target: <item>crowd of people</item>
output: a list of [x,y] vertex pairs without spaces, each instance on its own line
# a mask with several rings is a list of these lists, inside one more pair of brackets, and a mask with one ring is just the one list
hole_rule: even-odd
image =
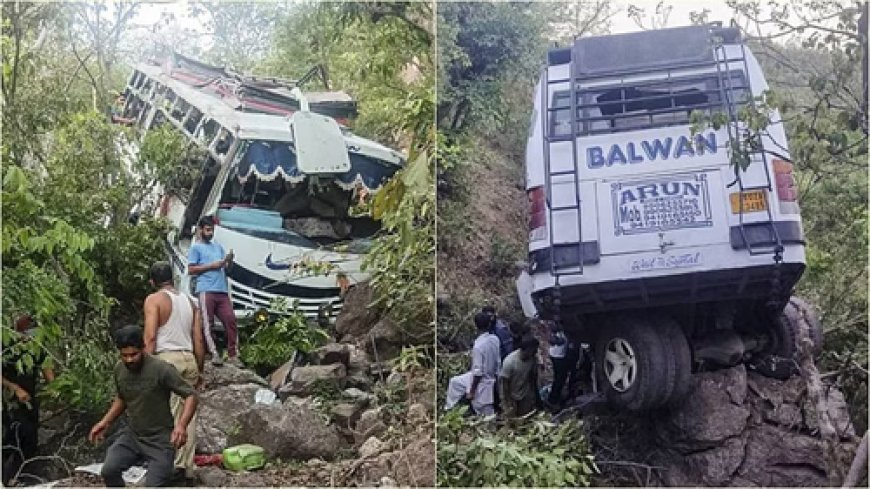
[[[126,412],[127,421],[107,450],[101,474],[107,486],[124,486],[122,472],[144,460],[148,467],[145,479],[146,486],[161,486],[193,476],[197,393],[202,390],[204,364],[208,354],[216,367],[223,364],[221,353],[216,347],[211,326],[216,315],[226,330],[228,362],[238,366],[238,333],[228,290],[226,270],[232,263],[233,255],[213,241],[214,219],[206,215],[198,223],[198,239],[190,248],[188,274],[197,279],[190,293],[176,289],[171,264],[159,261],[149,268],[149,283],[157,290],[146,298],[144,305],[144,328],[129,324],[114,332],[113,338],[120,360],[112,371],[116,394],[108,411],[90,431],[88,439],[95,444],[103,440],[113,422]],[[55,376],[52,369],[44,368],[46,353],[43,349],[27,363],[4,349],[2,382],[4,390],[13,394],[8,403],[4,395],[3,416],[3,486],[7,485],[23,473],[23,466],[36,456],[39,424],[38,375],[41,371],[47,382],[52,382]],[[35,336],[37,323],[30,315],[24,315],[15,325],[17,336],[12,343],[28,341]]]
[[[587,374],[588,360],[583,353],[582,343],[567,335],[558,323],[535,320],[508,324],[499,317],[492,306],[486,306],[473,318],[477,333],[471,351],[471,365],[469,371],[450,378],[444,409],[448,410],[468,405],[468,413],[481,416],[501,415],[506,418],[522,417],[536,410],[558,411],[571,399],[577,395],[582,375]],[[539,341],[533,332],[538,325],[549,330],[548,341],[548,352],[553,374],[548,394],[543,397],[539,377]]]

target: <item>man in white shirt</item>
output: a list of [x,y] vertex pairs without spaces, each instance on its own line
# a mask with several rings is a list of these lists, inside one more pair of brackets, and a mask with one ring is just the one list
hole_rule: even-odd
[[[144,332],[144,351],[173,365],[187,383],[197,389],[201,388],[205,349],[200,312],[188,295],[175,289],[171,267],[168,262],[157,262],[149,269],[149,279],[152,286],[159,289],[147,297],[144,304],[145,325]],[[193,478],[195,439],[195,417],[187,426],[187,443],[177,451],[174,464],[177,471],[184,470],[186,477]],[[173,394],[170,404],[171,411],[176,421],[182,416],[184,398]]]
[[498,337],[491,332],[491,317],[484,313],[480,313],[475,316],[475,323],[478,333],[472,351],[472,362],[470,371],[450,379],[445,407],[448,410],[456,406],[463,398],[470,402],[472,408],[476,414],[485,416],[494,415],[494,391],[501,368],[500,345]]

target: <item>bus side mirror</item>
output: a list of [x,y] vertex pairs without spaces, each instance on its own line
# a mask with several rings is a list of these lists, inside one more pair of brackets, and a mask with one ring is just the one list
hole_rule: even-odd
[[289,122],[295,148],[297,164],[300,171],[307,174],[336,174],[349,172],[351,168],[348,152],[344,137],[337,122],[332,118],[311,112],[299,111],[291,115]]

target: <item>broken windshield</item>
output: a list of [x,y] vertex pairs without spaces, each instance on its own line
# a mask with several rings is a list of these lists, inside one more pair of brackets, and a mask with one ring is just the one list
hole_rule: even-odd
[[[293,233],[319,246],[338,251],[363,252],[370,246],[369,239],[379,231],[381,225],[369,216],[353,215],[352,208],[363,189],[361,184],[347,188],[335,178],[320,176],[308,176],[287,169],[279,163],[292,154],[292,148],[286,143],[269,142],[270,144],[249,145],[249,148],[258,147],[257,154],[261,165],[271,165],[272,171],[266,173],[252,172],[241,164],[235,164],[225,185],[221,199],[221,207],[246,214],[242,220],[247,223],[236,230],[271,240],[284,241],[291,238],[282,238],[283,233]],[[264,212],[269,214],[265,219],[258,216]],[[235,160],[245,162],[245,155]],[[256,215],[255,223],[248,222]]]

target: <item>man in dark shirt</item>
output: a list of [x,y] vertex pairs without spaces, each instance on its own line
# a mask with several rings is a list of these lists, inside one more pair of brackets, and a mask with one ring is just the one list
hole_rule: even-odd
[[[117,394],[108,412],[90,431],[89,440],[93,442],[101,440],[110,424],[126,410],[128,417],[128,424],[115,442],[108,450],[101,474],[108,487],[124,487],[122,473],[143,458],[149,462],[144,485],[151,487],[165,485],[171,481],[173,473],[175,450],[186,443],[188,425],[196,410],[197,398],[193,387],[186,382],[172,365],[144,352],[143,331],[137,326],[125,326],[116,333],[115,340],[121,359],[114,371]],[[170,395],[173,393],[185,399],[181,416],[176,424],[170,409]]]
[[513,350],[513,339],[508,325],[502,319],[498,317],[495,308],[492,306],[484,306],[481,311],[491,317],[492,325],[492,333],[498,337],[500,344],[500,355],[502,362]]
[[[18,477],[25,462],[37,455],[39,419],[39,402],[37,395],[38,374],[41,369],[46,382],[52,382],[55,376],[52,368],[44,367],[46,353],[39,347],[35,353],[31,348],[23,349],[24,344],[30,341],[37,331],[35,322],[31,316],[25,315],[16,322],[15,328],[19,338],[14,339],[8,348],[4,349],[2,357],[2,383],[4,390],[13,393],[8,402],[4,392],[3,415],[2,481],[4,486],[9,485],[13,478]],[[29,357],[32,361],[32,365],[27,367],[24,358]],[[19,370],[18,365],[20,361],[24,370]]]

